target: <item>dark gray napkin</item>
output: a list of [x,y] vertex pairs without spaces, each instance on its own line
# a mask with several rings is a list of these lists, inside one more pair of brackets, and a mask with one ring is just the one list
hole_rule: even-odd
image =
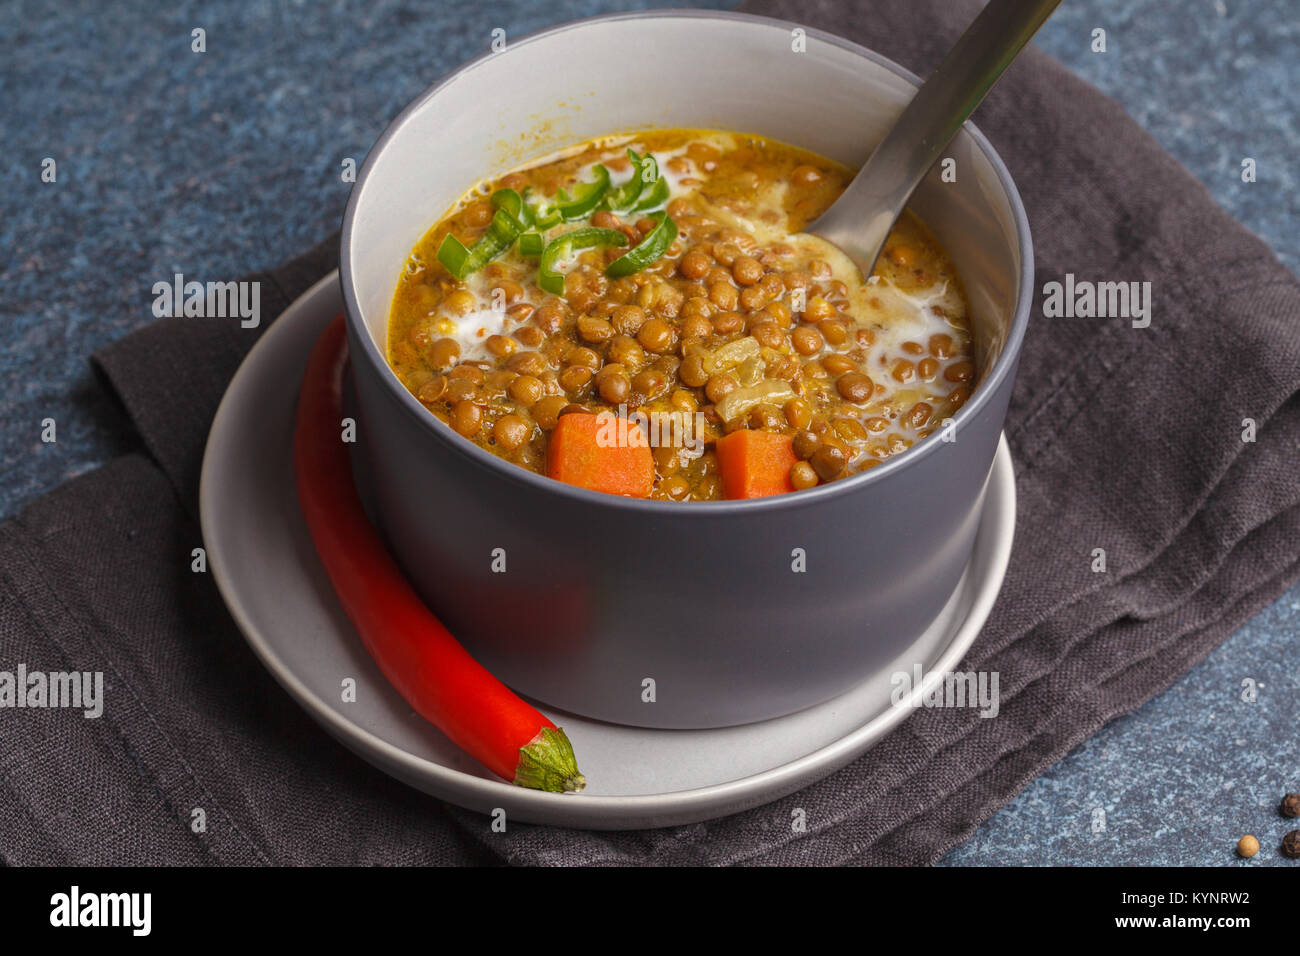
[[[257,333],[226,323],[164,319],[97,353],[94,361],[138,427],[148,455],[129,455],[42,498],[0,529],[0,668],[104,670],[112,704],[97,721],[53,709],[0,720],[0,857],[11,863],[309,862],[728,863],[924,863],[937,859],[1040,772],[1109,720],[1157,693],[1300,577],[1300,336],[1300,285],[1263,244],[1216,207],[1203,188],[1109,100],[1033,49],[1011,68],[976,116],[1020,185],[1035,237],[1038,287],[1067,273],[1095,281],[1152,281],[1154,312],[1149,329],[1118,320],[1032,318],[1007,427],[1017,474],[1018,526],[1012,562],[998,605],[963,666],[1000,673],[1001,711],[989,721],[966,709],[919,710],[862,759],[814,786],[767,807],[695,826],[631,833],[596,833],[518,825],[494,835],[480,816],[437,802],[392,781],[333,743],[277,687],[239,638],[207,575],[191,573],[189,554],[201,539],[193,517],[204,438],[224,385]],[[879,2],[753,3],[747,9],[844,34],[924,74],[971,19],[979,4],[883,0]],[[333,241],[263,276],[263,314],[271,315],[334,265]],[[807,833],[790,832],[794,807],[806,811]],[[1092,571],[1095,548],[1106,549],[1107,572]],[[1243,419],[1256,422],[1257,441],[1242,442]]]

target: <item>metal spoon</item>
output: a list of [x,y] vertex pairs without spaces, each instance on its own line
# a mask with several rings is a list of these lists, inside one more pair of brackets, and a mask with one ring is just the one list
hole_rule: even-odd
[[888,235],[919,183],[1010,63],[1062,0],[990,0],[918,91],[845,191],[824,214],[804,229],[837,246],[869,277]]

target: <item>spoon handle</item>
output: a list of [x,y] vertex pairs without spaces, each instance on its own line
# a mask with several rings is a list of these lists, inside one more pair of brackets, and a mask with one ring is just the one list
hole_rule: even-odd
[[963,124],[1028,41],[1062,0],[990,0],[910,101],[893,126],[835,204],[805,230],[839,246],[861,269],[864,277],[870,276],[885,240],[909,198]]

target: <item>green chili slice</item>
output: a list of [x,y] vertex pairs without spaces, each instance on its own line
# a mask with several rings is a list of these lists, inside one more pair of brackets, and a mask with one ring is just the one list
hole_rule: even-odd
[[521,255],[530,258],[538,256],[544,251],[545,241],[541,234],[537,232],[525,232],[519,238],[519,251]]
[[595,181],[580,183],[574,187],[572,194],[563,189],[559,191],[556,204],[563,219],[569,221],[586,218],[596,209],[610,188],[610,174],[602,164],[597,164],[592,168],[596,175]]
[[497,210],[503,210],[513,217],[519,226],[521,232],[531,224],[532,220],[531,210],[526,207],[522,198],[518,192],[513,189],[506,188],[495,191],[490,198],[491,205]]
[[525,189],[522,199],[531,224],[540,230],[544,231],[560,223],[562,219],[561,212],[554,202],[538,195],[530,187]]
[[605,271],[609,278],[619,278],[631,275],[645,268],[663,255],[672,244],[678,234],[678,229],[674,221],[664,212],[652,213],[650,217],[657,220],[657,225],[633,248],[609,264]]
[[563,234],[547,243],[541,254],[538,269],[538,283],[544,291],[557,295],[564,294],[564,275],[556,268],[559,261],[567,258],[577,250],[601,246],[622,246],[627,244],[627,238],[621,231],[592,227],[582,227]]
[[468,273],[467,264],[471,254],[469,249],[449,232],[444,238],[437,251],[437,257],[452,276],[463,279]]
[[616,213],[623,214],[632,211],[637,201],[647,187],[656,182],[659,177],[657,162],[652,155],[640,156],[629,148],[627,153],[633,165],[634,173],[630,179],[610,192],[603,203],[604,207]]
[[669,197],[669,187],[666,177],[660,176],[647,193],[640,197],[633,207],[634,212],[653,209],[666,203]]
[[437,252],[437,258],[455,278],[462,280],[506,251],[522,231],[519,221],[504,209],[499,208],[494,214],[486,233],[471,246],[467,247],[450,233],[445,236]]

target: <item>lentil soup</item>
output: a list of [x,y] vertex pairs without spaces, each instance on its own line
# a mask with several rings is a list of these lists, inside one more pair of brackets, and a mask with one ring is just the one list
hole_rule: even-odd
[[970,397],[975,369],[965,295],[951,262],[922,223],[908,212],[893,229],[873,274],[867,281],[836,247],[800,231],[839,197],[854,171],[810,152],[756,136],[712,130],[653,130],[592,140],[470,189],[416,245],[401,275],[389,316],[387,360],[408,391],[461,436],[521,467],[598,491],[678,501],[752,497],[801,490],[867,470],[933,434]]

